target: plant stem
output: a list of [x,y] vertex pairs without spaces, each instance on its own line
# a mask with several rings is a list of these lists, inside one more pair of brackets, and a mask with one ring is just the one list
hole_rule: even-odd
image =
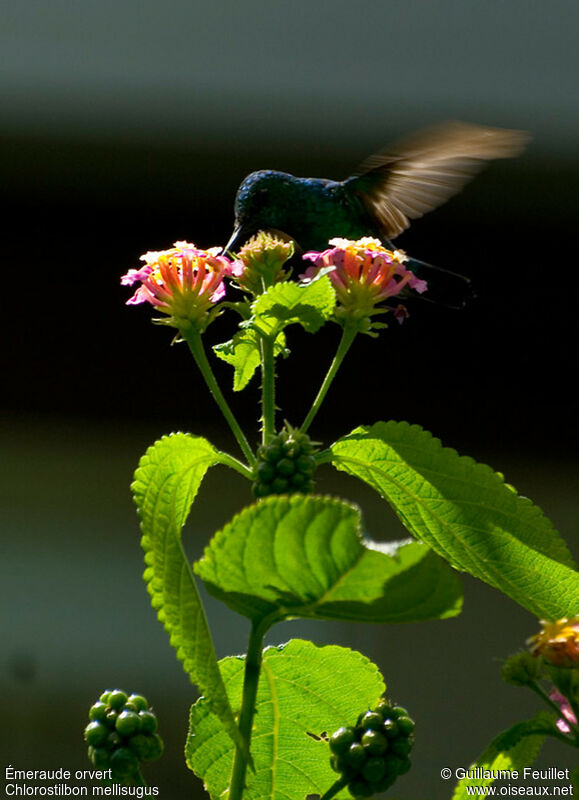
[[251,469],[234,457],[227,453],[221,451],[219,453],[222,463],[228,466],[249,480],[253,480],[253,474]]
[[351,346],[357,334],[357,329],[352,325],[346,325],[343,330],[341,339],[336,353],[313,404],[300,429],[305,434],[310,426],[320,407],[343,360]]
[[342,777],[337,780],[327,791],[319,800],[329,800],[337,794],[343,788],[347,785],[348,781],[346,778]]
[[261,361],[262,383],[262,444],[267,445],[275,433],[275,369],[274,346],[274,338],[270,336],[261,336]]
[[134,782],[136,786],[140,786],[147,787],[148,785],[143,776],[139,768],[134,775],[133,778]]
[[189,327],[181,329],[180,333],[186,341],[212,395],[229,425],[244,455],[251,466],[255,465],[255,458],[247,439],[223,395],[207,358],[200,333],[195,327]]
[[[251,737],[258,685],[262,659],[263,639],[268,626],[263,622],[252,626],[245,663],[244,679],[241,708],[238,727],[248,753],[250,749]],[[241,800],[245,787],[245,779],[248,763],[248,759],[240,748],[236,747],[228,800]]]

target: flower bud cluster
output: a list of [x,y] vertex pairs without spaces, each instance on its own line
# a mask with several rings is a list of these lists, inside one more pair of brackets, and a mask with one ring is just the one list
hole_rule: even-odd
[[330,736],[331,764],[334,770],[342,775],[348,782],[348,789],[354,798],[365,798],[384,791],[392,785],[398,776],[407,772],[411,765],[409,757],[413,744],[414,721],[410,718],[406,709],[392,705],[383,698],[374,710],[370,710],[360,715],[354,727],[341,727]]
[[543,675],[543,666],[541,661],[529,653],[525,651],[510,656],[504,664],[501,671],[503,679],[509,684],[517,687],[528,686],[541,679]]
[[129,782],[138,774],[140,762],[156,760],[163,754],[163,743],[157,731],[158,727],[157,719],[144,696],[136,694],[128,695],[120,689],[106,690],[89,710],[89,723],[84,730],[84,737],[88,745],[88,756],[95,768],[102,770],[112,769],[113,782]]
[[256,235],[249,239],[240,250],[236,257],[243,266],[242,271],[238,271],[236,281],[240,288],[247,292],[256,296],[264,292],[267,288],[280,281],[287,279],[289,272],[283,269],[284,265],[294,254],[294,244],[292,240],[286,240],[265,231],[259,231]]

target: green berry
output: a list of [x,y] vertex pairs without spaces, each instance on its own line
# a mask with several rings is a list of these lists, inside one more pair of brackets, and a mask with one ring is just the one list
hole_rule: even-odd
[[108,700],[108,704],[112,709],[119,710],[122,708],[127,701],[127,695],[122,691],[117,689],[110,692]]
[[128,737],[140,731],[141,727],[141,714],[128,710],[123,710],[118,716],[115,726],[117,732],[124,737]]
[[116,722],[118,716],[118,712],[114,710],[110,709],[106,712],[105,721],[109,728],[115,728]]
[[391,710],[391,718],[396,719],[400,717],[409,717],[408,711],[404,708],[399,706],[394,706]]
[[101,695],[99,698],[99,701],[105,704],[108,704],[109,698],[110,695],[112,690],[105,690]]
[[144,735],[146,734],[137,734],[127,741],[127,747],[135,754],[139,761],[150,761],[155,760],[161,756],[163,751],[163,742],[158,734]]
[[90,708],[89,713],[89,720],[94,721],[104,722],[108,708],[106,704],[102,702],[97,702]]
[[370,755],[375,756],[382,755],[389,747],[388,741],[384,735],[378,731],[374,730],[367,730],[362,734],[361,743]]
[[296,465],[300,472],[307,474],[312,474],[314,471],[316,466],[316,462],[314,457],[310,455],[301,455],[297,460]]
[[406,717],[402,716],[397,719],[396,723],[398,726],[400,733],[406,736],[410,735],[414,731],[415,725],[414,721],[410,717]]
[[398,775],[402,775],[408,772],[411,767],[411,763],[409,758],[406,757],[399,759],[399,764],[397,765]]
[[276,462],[282,457],[283,451],[283,447],[282,443],[278,440],[273,442],[266,446],[263,455],[267,461],[272,462]]
[[383,730],[385,734],[389,739],[393,739],[397,738],[399,734],[399,730],[397,722],[391,719],[386,719],[383,724]]
[[404,769],[405,762],[407,759],[394,754],[395,753],[389,753],[385,758],[387,774],[391,775],[393,780],[399,775],[403,773],[400,771]]
[[125,747],[120,747],[115,750],[110,757],[110,765],[114,773],[120,777],[126,777],[136,772],[139,766],[138,761],[134,753],[129,749]]
[[276,473],[274,466],[268,462],[260,462],[257,467],[256,474],[257,472],[257,477],[260,482],[269,483],[275,477]]
[[278,474],[284,477],[288,477],[294,474],[296,470],[296,466],[293,460],[289,458],[284,458],[277,462],[276,466],[276,470]]
[[397,738],[390,743],[391,750],[394,754],[402,757],[406,757],[410,752],[412,748],[412,742],[407,738]]
[[282,477],[278,477],[274,479],[271,485],[272,490],[274,494],[282,494],[286,492],[289,487],[289,483],[287,479]]
[[106,742],[104,746],[109,750],[113,750],[117,747],[121,745],[122,741],[123,741],[121,737],[116,731],[111,731],[108,736]]
[[367,783],[363,780],[357,779],[350,782],[348,788],[353,797],[357,798],[360,797],[364,798],[369,797],[374,793],[374,789]]
[[89,757],[95,768],[104,770],[109,768],[110,760],[110,753],[106,749],[94,747],[93,748],[89,747]]
[[380,782],[375,783],[375,792],[380,793],[384,792],[395,782],[397,775],[389,775],[387,771],[385,775]]
[[381,730],[384,722],[382,716],[378,713],[374,711],[367,711],[362,718],[360,724],[364,729],[377,731]]
[[140,730],[145,734],[151,734],[156,733],[158,726],[157,718],[152,712],[143,710],[139,712],[138,717]]
[[391,710],[391,706],[386,699],[381,699],[378,704],[376,708],[376,712],[381,714],[384,719],[388,718]]
[[355,740],[355,734],[353,728],[343,726],[332,734],[329,741],[329,745],[332,752],[338,755],[345,753]]
[[152,734],[145,737],[146,741],[144,744],[143,753],[141,756],[141,760],[146,761],[150,761],[158,759],[162,755],[164,747],[161,737],[157,734]]
[[358,742],[354,742],[342,756],[344,764],[354,769],[359,770],[366,759],[366,751],[362,744]]
[[135,706],[137,711],[148,710],[149,706],[147,699],[143,696],[138,694],[132,694],[128,697],[127,704],[128,706],[129,702],[132,706]]
[[92,721],[86,727],[84,733],[84,738],[88,744],[94,747],[99,747],[104,744],[109,734],[109,730],[107,726],[98,721]]
[[141,733],[131,736],[127,741],[126,744],[136,756],[139,761],[145,760],[144,756],[145,756],[149,749],[149,737]]
[[361,713],[360,713],[357,719],[356,724],[356,728],[359,730],[360,736],[363,731],[361,723],[362,723],[362,720],[366,713],[369,713],[366,711]]
[[386,773],[386,766],[383,758],[377,757],[369,758],[362,768],[362,775],[366,781],[372,784],[377,783],[383,779]]

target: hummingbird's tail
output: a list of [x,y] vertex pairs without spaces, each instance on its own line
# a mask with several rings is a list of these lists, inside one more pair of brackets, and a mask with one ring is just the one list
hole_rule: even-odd
[[435,303],[453,309],[463,309],[475,296],[470,279],[458,273],[443,269],[414,258],[410,256],[405,263],[406,268],[412,271],[415,275],[428,282],[428,290],[422,294],[411,293],[413,298]]

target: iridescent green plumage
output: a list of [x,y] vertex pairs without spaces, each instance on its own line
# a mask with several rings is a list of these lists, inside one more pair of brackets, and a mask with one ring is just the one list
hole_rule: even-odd
[[329,239],[338,236],[346,238],[358,238],[364,235],[379,235],[379,231],[368,214],[360,198],[349,190],[347,183],[313,178],[298,178],[286,173],[268,170],[251,173],[243,182],[238,191],[235,204],[236,227],[240,227],[244,236],[259,229],[277,230],[293,238],[302,250],[321,250],[327,248]]

